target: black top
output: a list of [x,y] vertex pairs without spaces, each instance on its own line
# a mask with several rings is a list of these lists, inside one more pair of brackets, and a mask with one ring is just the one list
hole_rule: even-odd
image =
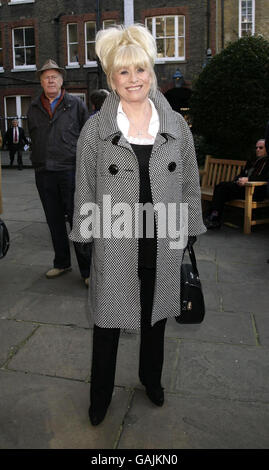
[[[155,219],[149,217],[148,221],[146,215],[147,213],[144,209],[143,214],[143,233],[141,233],[139,240],[139,263],[138,261],[139,268],[148,268],[153,269],[156,265],[157,245],[156,228]],[[139,164],[140,184],[139,202],[143,204],[149,203],[153,204],[150,182],[149,169],[149,162],[153,145],[144,145],[130,144],[136,155]],[[151,238],[147,237],[147,228]],[[154,220],[154,224],[148,222],[153,220]]]

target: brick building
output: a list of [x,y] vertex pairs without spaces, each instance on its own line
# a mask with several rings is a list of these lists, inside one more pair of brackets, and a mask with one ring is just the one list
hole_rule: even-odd
[[[106,86],[105,78],[97,64],[94,52],[94,38],[98,29],[107,27],[115,23],[128,24],[135,22],[145,24],[157,39],[158,55],[155,68],[160,89],[174,100],[175,106],[184,106],[192,81],[200,72],[205,61],[206,52],[209,48],[213,54],[221,49],[230,38],[236,39],[240,33],[235,28],[236,16],[246,11],[244,4],[252,4],[251,17],[256,18],[255,27],[250,30],[252,35],[259,23],[260,32],[268,25],[268,0],[198,0],[147,0],[146,4],[143,0],[0,0],[0,128],[3,132],[7,127],[9,119],[18,115],[22,125],[28,130],[23,118],[33,97],[42,92],[35,71],[40,68],[47,58],[53,58],[58,64],[66,69],[65,87],[68,92],[79,95],[90,109],[89,96],[93,89]],[[263,4],[264,11],[259,8]]]
[[216,0],[216,29],[215,33],[216,39],[216,52],[218,52],[226,46],[228,42],[235,41],[239,38],[247,34],[254,35],[260,35],[269,40],[269,0]]

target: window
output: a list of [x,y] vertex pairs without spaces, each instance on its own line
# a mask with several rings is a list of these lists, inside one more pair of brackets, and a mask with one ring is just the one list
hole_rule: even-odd
[[[89,21],[85,23],[85,62],[86,66],[89,65],[96,66],[97,64],[96,60],[95,47],[95,38],[97,30],[96,29],[96,22],[94,21]],[[104,20],[102,23],[102,29],[106,29],[116,24],[116,21],[113,19],[107,19],[109,20]]]
[[74,23],[75,24],[68,24],[67,27],[67,41],[68,61],[68,65],[72,65],[74,66],[79,64],[78,55],[78,25]]
[[27,112],[31,102],[32,97],[28,96],[9,96],[5,98],[4,102],[5,116],[5,129],[7,130],[8,126],[8,122],[15,118],[18,118],[19,126],[23,127],[27,134]]
[[146,18],[146,26],[152,34],[156,40],[157,48],[157,62],[163,60],[167,61],[176,59],[183,60],[185,59],[185,16],[162,16],[158,17]]
[[35,69],[35,48],[34,29],[35,28],[31,27],[14,28],[12,32],[13,52],[13,66],[16,70],[28,68]]
[[0,71],[3,71],[3,51],[2,38],[2,34],[0,30]]
[[104,20],[103,23],[103,29],[108,29],[110,27],[115,25],[116,23],[116,21],[112,19],[108,19],[110,20]]
[[255,0],[239,0],[239,37],[241,37],[249,35],[253,35],[255,32]]
[[75,96],[79,98],[85,103],[86,103],[86,95],[85,93],[69,92],[69,94]]
[[85,63],[87,64],[91,64],[96,65],[95,45],[96,25],[95,21],[90,21],[85,23]]

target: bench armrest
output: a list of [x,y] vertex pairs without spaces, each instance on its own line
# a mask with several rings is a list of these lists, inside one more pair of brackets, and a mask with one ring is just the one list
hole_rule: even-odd
[[247,182],[245,185],[245,186],[252,187],[267,185],[268,183],[265,181],[254,181],[250,182]]

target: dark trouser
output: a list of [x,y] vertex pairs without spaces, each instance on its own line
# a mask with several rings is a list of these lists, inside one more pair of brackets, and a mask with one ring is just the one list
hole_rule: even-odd
[[[54,267],[60,269],[69,267],[71,264],[71,258],[69,240],[66,227],[66,215],[70,226],[72,229],[73,214],[74,210],[75,170],[67,170],[63,171],[35,171],[36,184],[44,210],[51,235],[55,254],[54,263]],[[81,275],[84,279],[89,277],[91,258],[91,244],[82,244],[74,242],[74,247]]]
[[[141,319],[140,342],[139,375],[141,381],[149,388],[160,387],[164,355],[164,336],[166,319],[158,321],[151,327],[151,318],[155,280],[155,269],[140,269],[141,289]],[[94,324],[93,337],[92,368],[91,375],[91,388],[90,397],[92,406],[101,408],[109,405],[112,396],[114,385],[116,366],[116,361],[120,332],[120,328],[101,328]]]
[[[221,218],[223,211],[225,203],[232,200],[237,199],[245,199],[245,187],[239,186],[238,184],[231,182],[222,182],[215,186],[212,202],[211,205],[211,211],[218,211],[218,217]],[[265,191],[264,187],[260,188],[255,188],[253,200],[263,200],[265,196]]]
[[14,145],[11,149],[10,147],[9,153],[10,161],[10,165],[13,165],[14,160],[16,152],[17,152],[17,156],[18,166],[21,167],[22,167],[22,153],[19,146],[15,144]]

